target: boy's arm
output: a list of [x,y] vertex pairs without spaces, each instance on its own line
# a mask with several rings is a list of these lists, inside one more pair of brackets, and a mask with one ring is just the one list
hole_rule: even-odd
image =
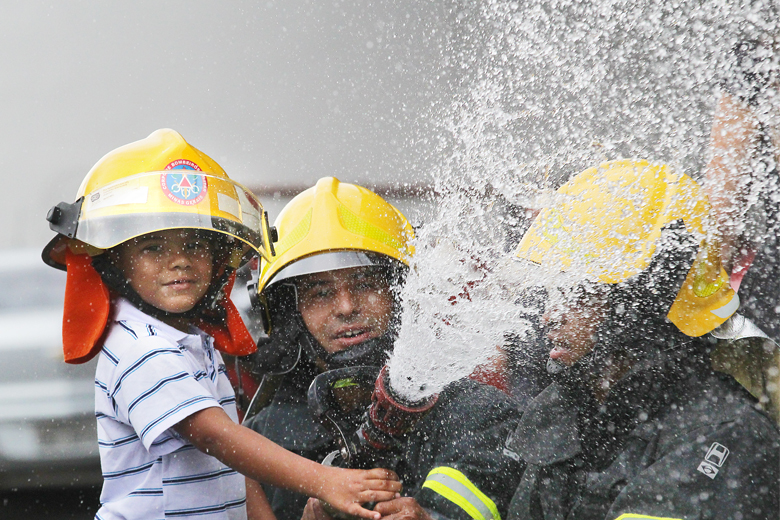
[[286,450],[254,431],[234,423],[220,407],[212,407],[196,412],[179,423],[173,428],[201,451],[214,457],[233,469],[254,480],[290,490],[326,501],[337,509],[361,517],[378,519],[381,515],[361,507],[361,503],[386,501],[395,498],[402,488],[394,473],[385,469],[363,470],[352,470],[323,466]]

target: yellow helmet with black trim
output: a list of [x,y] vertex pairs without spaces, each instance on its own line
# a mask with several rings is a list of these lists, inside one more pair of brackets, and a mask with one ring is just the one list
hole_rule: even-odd
[[739,298],[730,286],[727,275],[721,265],[717,244],[707,243],[705,229],[710,207],[706,197],[697,183],[686,175],[673,172],[669,167],[636,160],[617,160],[583,171],[558,189],[556,204],[541,211],[517,247],[516,256],[558,271],[580,271],[590,280],[610,284],[619,284],[648,269],[665,226],[681,220],[687,232],[695,236],[699,245],[698,254],[666,316],[684,334],[695,337],[708,333],[726,321],[739,307]]
[[315,186],[300,193],[287,204],[274,222],[280,238],[275,245],[276,254],[271,261],[262,263],[257,290],[260,295],[272,283],[295,276],[339,268],[364,265],[365,261],[360,254],[323,256],[327,253],[374,253],[387,256],[407,266],[414,249],[409,240],[414,236],[413,228],[400,211],[370,190],[353,184],[343,183],[333,177],[319,179]]
[[167,229],[190,228],[210,230],[236,238],[269,259],[271,246],[267,217],[259,200],[246,188],[231,180],[220,166],[208,156],[186,142],[180,134],[170,129],[162,129],[154,132],[146,138],[121,147],[105,155],[89,172],[81,184],[74,203],[61,203],[51,209],[47,218],[51,228],[59,234],[44,249],[43,259],[48,264],[61,269],[65,269],[65,248],[69,246],[76,253],[86,252],[93,256],[130,239],[148,233]]

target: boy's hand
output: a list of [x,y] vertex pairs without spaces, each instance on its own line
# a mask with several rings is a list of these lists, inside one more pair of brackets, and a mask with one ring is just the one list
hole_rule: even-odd
[[325,511],[321,501],[315,498],[309,498],[305,507],[301,520],[334,520]]
[[376,509],[382,516],[382,520],[433,520],[428,513],[423,507],[419,505],[415,498],[409,497],[402,497],[377,504]]
[[349,514],[373,520],[377,520],[381,517],[380,513],[365,509],[361,504],[391,500],[399,497],[402,486],[395,472],[379,468],[370,470],[359,470],[336,468],[329,468],[333,473],[328,475],[327,485],[323,486],[320,498],[334,508]]

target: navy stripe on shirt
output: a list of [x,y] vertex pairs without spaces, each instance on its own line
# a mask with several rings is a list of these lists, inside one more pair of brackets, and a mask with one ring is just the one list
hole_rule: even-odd
[[109,448],[113,448],[123,446],[140,440],[137,435],[134,434],[120,439],[118,439],[112,442],[104,441],[99,440],[99,446]]
[[118,364],[119,360],[117,356],[110,351],[107,347],[103,346],[102,351],[102,352],[115,366]]
[[159,458],[154,461],[152,461],[136,467],[126,469],[121,471],[108,473],[103,473],[104,480],[110,480],[138,474],[141,473],[147,472],[157,463],[161,463],[161,458]]
[[177,477],[173,478],[163,478],[163,486],[172,485],[179,485],[212,480],[228,475],[236,474],[237,472],[228,467],[226,467],[219,470],[201,474]]
[[182,355],[180,350],[176,348],[163,348],[159,349],[151,350],[137,360],[120,374],[111,397],[116,396],[120,390],[123,380],[142,366],[149,360],[159,355],[173,354],[178,356]]
[[229,404],[236,402],[236,400],[235,396],[228,396],[230,397],[223,398],[218,400],[219,404],[223,406]]
[[97,379],[95,379],[95,386],[99,388],[105,393],[107,394],[108,392],[108,388],[106,384],[102,382]]
[[153,428],[162,421],[181,410],[203,401],[212,401],[215,399],[211,396],[198,396],[183,402],[165,413],[147,425],[140,433],[141,438],[144,438],[149,432]]
[[178,453],[182,452],[196,449],[193,445],[189,444],[186,444],[176,449],[173,453]]
[[166,517],[171,517],[195,515],[203,515],[216,513],[243,506],[246,502],[246,498],[241,500],[231,501],[216,505],[197,508],[174,510],[166,510],[165,513]]
[[190,377],[188,373],[184,372],[181,372],[172,376],[161,379],[155,385],[139,396],[128,405],[128,415],[133,409],[133,408],[150,396],[158,392],[163,387],[169,383],[184,380]]
[[151,489],[146,489],[142,488],[134,491],[128,494],[128,496],[163,496],[163,491],[161,488]]
[[139,339],[137,334],[133,329],[133,328],[128,325],[127,324],[124,320],[121,320],[117,322],[123,329],[135,339]]

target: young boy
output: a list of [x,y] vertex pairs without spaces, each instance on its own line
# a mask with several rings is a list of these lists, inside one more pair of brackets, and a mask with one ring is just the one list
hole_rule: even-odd
[[49,265],[68,270],[62,335],[66,362],[82,363],[99,354],[96,377],[96,407],[101,463],[105,480],[97,518],[246,518],[273,517],[256,480],[320,497],[344,511],[370,519],[380,515],[360,507],[361,503],[393,499],[401,489],[396,476],[385,470],[349,471],[321,466],[286,451],[260,435],[236,424],[235,398],[217,348],[234,355],[249,354],[256,347],[227,297],[235,268],[252,248],[265,257],[270,246],[266,215],[250,191],[231,181],[220,167],[172,130],[159,130],[148,137],[107,154],[88,172],[74,204],[59,203],[46,217],[58,235],[44,250],[43,258]]

